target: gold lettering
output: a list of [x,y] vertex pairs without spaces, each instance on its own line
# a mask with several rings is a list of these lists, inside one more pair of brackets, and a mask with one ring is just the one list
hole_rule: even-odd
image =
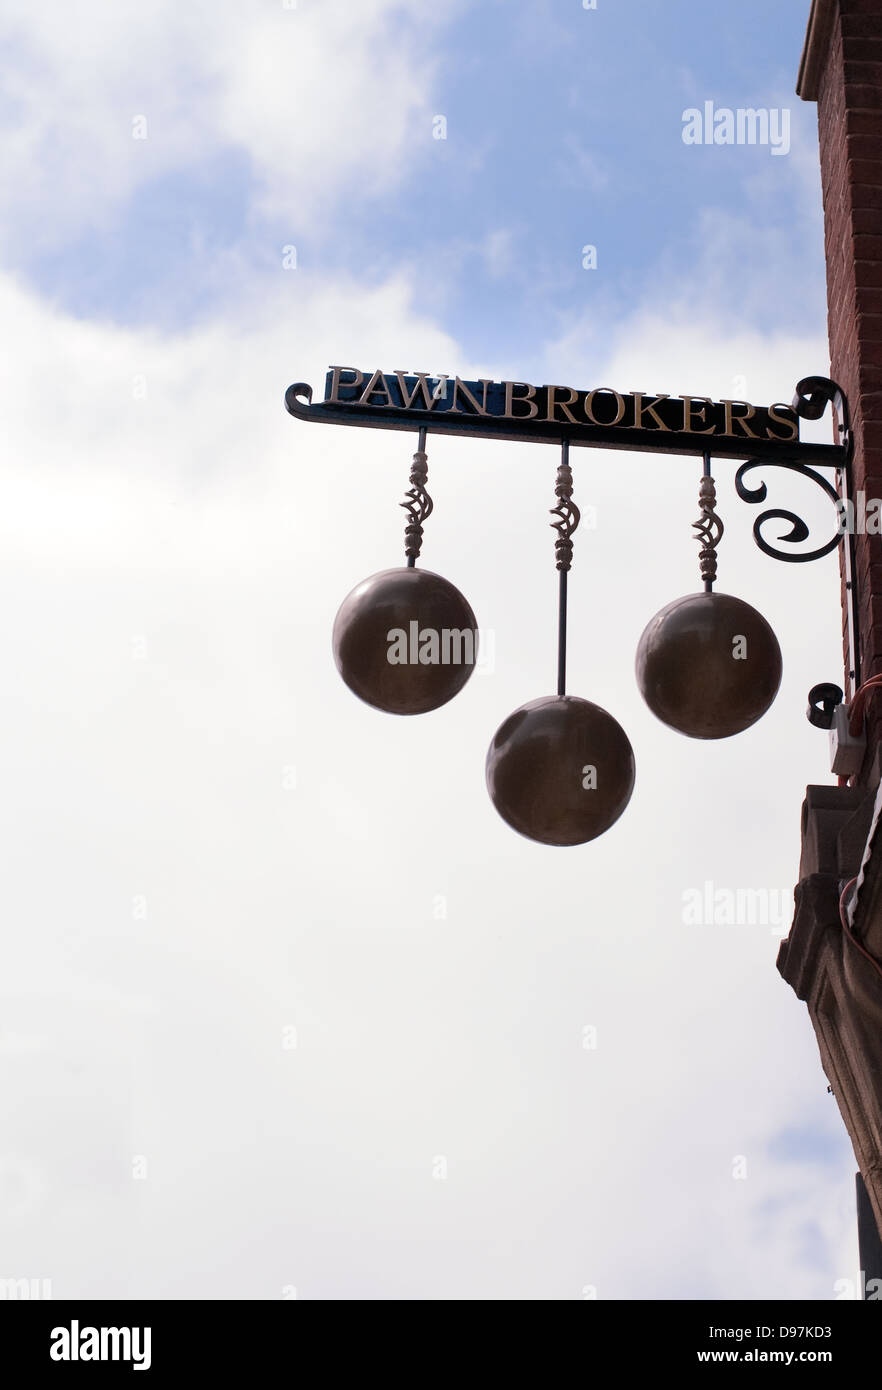
[[[623,418],[625,411],[625,402],[621,394],[611,388],[596,388],[586,395],[584,406],[586,416],[591,423],[597,425],[617,425]],[[611,394],[616,398],[617,412],[614,419],[607,421],[600,421],[596,419],[593,410],[593,401],[595,396],[600,393]]]
[[378,404],[370,401],[370,396],[383,392],[387,399],[379,404],[385,407],[393,404],[390,388],[382,372],[378,368],[374,373],[359,399],[358,404],[363,405]]
[[[755,407],[744,401],[724,399],[721,403],[724,408],[724,417],[725,423],[724,434],[734,436],[736,432],[733,427],[735,424],[741,425],[745,435],[749,438],[755,439],[758,437],[751,430],[745,422],[755,415]],[[745,407],[745,414],[734,416],[734,409],[736,405]]]
[[696,402],[704,402],[699,408],[698,420],[702,424],[706,424],[706,411],[708,406],[713,406],[712,398],[683,395],[682,399],[684,403],[684,431],[705,434],[714,433],[716,427],[712,424],[707,428],[699,430],[694,427],[692,418]]
[[489,386],[494,383],[490,380],[481,379],[479,383],[483,388],[483,402],[480,406],[474,396],[462,380],[457,375],[454,382],[453,401],[450,409],[456,412],[458,395],[460,392],[478,415],[487,415],[487,394]]
[[[768,413],[770,420],[777,424],[784,424],[790,432],[782,438],[788,440],[797,441],[799,437],[799,427],[798,420],[790,419],[780,414],[779,410],[791,409],[782,403],[775,403],[769,407]],[[779,439],[783,437],[771,431],[771,427],[767,427],[766,433],[768,438]]]
[[[555,412],[556,406],[562,410],[565,418],[571,423],[576,424],[576,420],[569,408],[573,404],[578,400],[578,391],[574,389],[550,384],[546,389],[548,406],[546,420],[553,423],[556,419]],[[568,391],[568,401],[556,401],[555,396],[558,391]]]
[[643,392],[631,392],[635,403],[635,428],[640,429],[646,428],[642,422],[644,413],[648,413],[656,422],[660,430],[671,432],[670,428],[658,414],[655,408],[662,401],[670,398],[667,393],[658,394],[650,405],[643,405]]
[[[358,389],[362,385],[364,378],[362,373],[358,369],[336,366],[330,368],[332,375],[330,393],[325,397],[328,403],[349,403],[340,401],[339,391],[341,387]],[[342,372],[351,372],[354,378],[351,382],[344,382],[339,379]]]
[[[505,388],[505,411],[504,418],[519,419],[534,418],[538,413],[538,408],[535,402],[536,388],[526,383],[507,381],[503,383]],[[518,402],[528,406],[528,414],[515,416],[512,406]],[[515,398],[513,394],[515,386],[524,387],[525,395]]]
[[[428,410],[432,410],[436,402],[433,389],[429,384],[427,374],[421,372],[407,373],[396,371],[396,375],[405,409],[411,408],[418,392],[422,392],[424,407]],[[416,377],[417,381],[409,396],[405,380],[407,375]]]

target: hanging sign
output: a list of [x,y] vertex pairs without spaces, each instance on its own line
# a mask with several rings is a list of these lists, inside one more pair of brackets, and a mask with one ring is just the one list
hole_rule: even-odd
[[458,376],[435,376],[422,372],[368,370],[334,366],[327,371],[324,401],[312,403],[312,388],[302,382],[291,386],[286,393],[286,407],[296,418],[373,427],[481,436],[505,440],[559,442],[564,438],[577,445],[747,458],[789,458],[838,465],[844,457],[843,446],[800,441],[799,394],[793,405],[756,406],[741,400],[637,391],[622,392],[610,387],[535,386],[523,381],[464,380]]

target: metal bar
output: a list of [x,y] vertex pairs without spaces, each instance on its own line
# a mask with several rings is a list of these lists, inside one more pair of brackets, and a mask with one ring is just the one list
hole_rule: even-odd
[[[426,449],[426,443],[427,431],[426,427],[420,427],[418,435],[418,452],[425,453]],[[416,567],[416,555],[410,554],[407,558],[407,567],[412,568]]]
[[[844,601],[846,612],[846,634],[847,648],[846,675],[846,699],[852,697],[859,688],[861,683],[860,640],[857,598],[856,537],[855,529],[853,525],[845,538],[845,544],[841,547],[844,587]],[[851,479],[851,465],[849,461],[838,471],[837,478],[842,498],[853,503]],[[851,516],[855,515],[852,507]]]
[[[286,410],[298,419],[315,423],[412,432],[415,426],[431,429],[432,433],[513,442],[546,443],[561,446],[563,423],[539,418],[504,420],[494,416],[468,415],[458,412],[361,405],[354,403],[333,404],[326,402],[312,403],[302,398],[312,389],[301,383],[289,387],[285,397]],[[582,423],[566,424],[567,439],[577,446],[703,457],[708,444],[699,435],[673,430],[643,429]],[[844,446],[809,442],[714,436],[713,456],[744,460],[794,461],[837,468],[846,462]]]
[[567,626],[567,571],[562,569],[559,573],[559,614],[558,637],[558,661],[557,694],[562,697],[566,692]]
[[551,523],[558,535],[555,544],[555,559],[559,577],[557,694],[561,697],[565,696],[567,643],[567,576],[572,560],[573,551],[572,536],[579,523],[580,517],[579,510],[573,500],[573,485],[572,472],[569,461],[569,438],[560,440],[561,456],[556,478],[555,489],[557,504],[551,514],[559,519]]
[[[703,458],[703,477],[707,478],[711,478],[711,456],[709,452],[705,452]],[[713,593],[713,584],[715,582],[711,579],[704,580],[704,591],[708,593]]]
[[862,1175],[858,1171],[856,1178],[857,1219],[860,1265],[863,1276],[862,1298],[866,1299],[866,1288],[871,1280],[882,1280],[882,1241],[869,1196]]

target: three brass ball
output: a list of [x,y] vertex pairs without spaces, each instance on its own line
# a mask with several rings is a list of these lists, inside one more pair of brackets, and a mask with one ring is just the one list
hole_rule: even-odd
[[[333,628],[333,655],[343,681],[363,701],[378,710],[400,715],[423,714],[444,706],[465,686],[477,662],[479,633],[475,616],[463,594],[443,576],[416,567],[424,520],[433,507],[427,494],[425,452],[415,454],[408,497],[408,565],[381,571],[357,585],[341,603]],[[767,620],[744,600],[711,590],[716,568],[715,548],[723,528],[714,510],[715,496],[707,458],[700,496],[702,518],[698,528],[705,590],[671,601],[650,620],[638,643],[635,667],[638,686],[649,709],[667,726],[691,738],[710,740],[728,738],[750,727],[768,710],[779,688],[782,672],[781,648]],[[588,700],[564,693],[563,675],[559,673],[558,694],[529,701],[503,720],[491,741],[484,768],[488,792],[500,816],[519,833],[544,845],[565,846],[587,843],[607,831],[627,808],[635,782],[635,758],[629,739],[613,716]],[[565,662],[566,576],[579,514],[572,500],[572,479],[565,449],[556,487],[557,568],[561,573],[561,639]]]

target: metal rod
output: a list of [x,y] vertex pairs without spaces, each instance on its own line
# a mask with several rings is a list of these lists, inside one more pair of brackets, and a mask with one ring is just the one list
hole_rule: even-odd
[[[425,452],[427,430],[426,427],[420,427],[418,434],[418,452]],[[416,566],[416,555],[410,555],[407,559],[407,567],[412,568]]]
[[418,434],[418,447],[412,465],[410,477],[411,488],[403,505],[411,516],[406,530],[407,552],[407,568],[414,568],[422,542],[422,523],[431,513],[434,505],[425,489],[427,472],[426,459],[427,426],[420,426]]
[[[703,457],[703,476],[708,479],[711,475],[711,457],[710,453],[706,451]],[[706,579],[704,582],[704,590],[707,594],[713,592],[713,579]]]
[[565,696],[566,676],[567,636],[567,571],[562,569],[559,573],[559,617],[558,640],[558,664],[557,693],[559,697]]
[[[559,604],[557,693],[559,697],[565,696],[566,680],[567,637],[567,586],[568,564],[559,570]],[[561,466],[569,466],[569,440],[564,438],[561,442]]]
[[[846,664],[846,697],[852,697],[861,684],[860,638],[856,580],[857,571],[856,560],[855,527],[851,527],[842,544],[842,572],[844,584],[844,599],[847,619],[846,630],[847,659]],[[837,475],[842,498],[853,501],[852,469],[850,461]]]
[[867,1300],[867,1286],[870,1281],[882,1278],[882,1240],[862,1174],[858,1171],[856,1179],[857,1216],[860,1268],[864,1276],[863,1287],[857,1294],[862,1299]]

